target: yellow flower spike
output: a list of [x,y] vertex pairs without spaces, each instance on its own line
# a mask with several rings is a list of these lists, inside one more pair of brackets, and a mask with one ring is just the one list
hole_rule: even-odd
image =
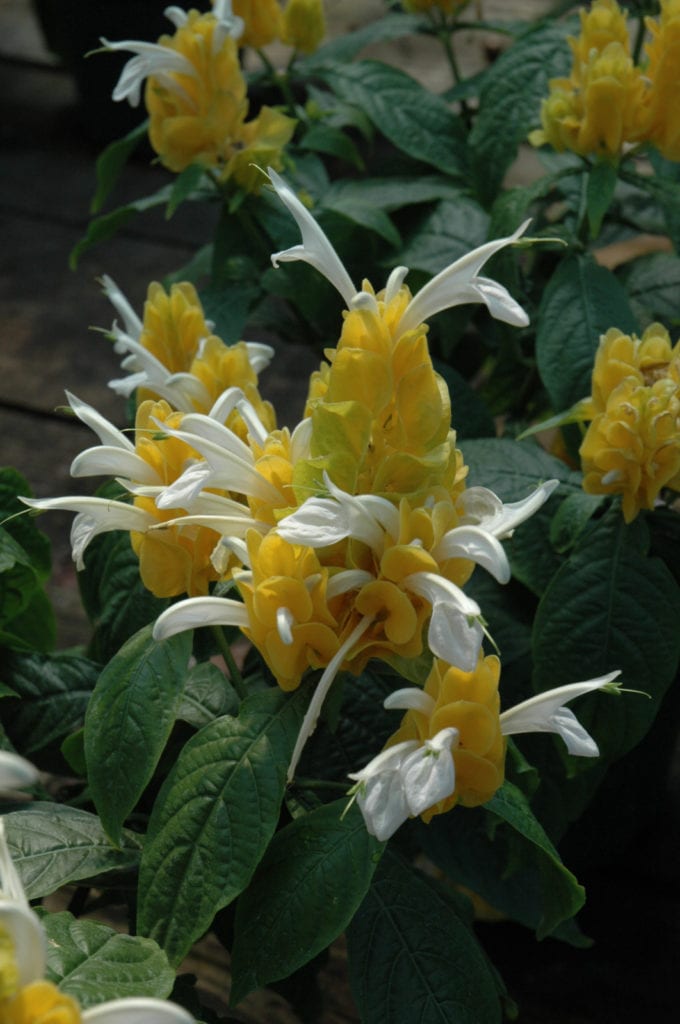
[[[220,575],[212,565],[211,556],[219,540],[219,534],[205,527],[176,525],[161,530],[131,531],[132,546],[139,559],[141,577],[146,587],[157,597],[173,597],[185,593],[192,595],[207,594],[209,583],[218,579]],[[183,440],[163,433],[163,424],[172,429],[181,426],[182,414],[175,412],[165,401],[155,402],[147,399],[138,409],[135,428],[137,454],[154,469],[163,485],[169,485],[179,478],[189,462],[200,459],[198,454]],[[182,513],[182,508],[159,509],[153,496],[137,495],[134,500],[135,507],[145,510],[158,524],[176,519]]]
[[[271,404],[262,400],[258,387],[258,377],[253,368],[246,343],[242,341],[230,346],[225,345],[216,335],[206,338],[187,370],[203,385],[208,401],[194,400],[195,411],[208,414],[219,397],[228,387],[239,387],[256,412],[265,430],[272,431],[276,428],[275,412]],[[235,408],[227,418],[226,425],[244,441],[247,436],[247,427],[239,412]]]
[[328,572],[311,549],[289,544],[273,532],[264,537],[251,530],[247,536],[251,572],[238,574],[235,578],[248,614],[248,626],[242,630],[263,655],[279,686],[286,691],[297,688],[305,671],[326,665],[338,649],[337,622],[329,610],[326,595]]
[[630,523],[642,508],[652,509],[662,487],[680,488],[680,342],[673,347],[667,332],[661,324],[651,324],[640,339],[611,328],[602,338],[595,360],[592,389],[592,419],[580,449],[584,479],[583,488],[589,493],[622,494],[624,519]]
[[283,15],[281,34],[282,41],[303,53],[309,54],[315,51],[323,39],[326,29],[323,5],[323,0],[287,0]]
[[619,157],[624,145],[639,141],[643,132],[642,116],[645,87],[642,72],[633,63],[625,48],[619,42],[610,42],[600,53],[592,53],[587,64],[583,66],[583,81],[581,87],[581,98],[582,104],[579,133],[577,137],[575,151],[583,155],[591,153],[601,154],[611,157]]
[[24,987],[12,1001],[0,1008],[1,1024],[81,1024],[82,1019],[79,1006],[72,998],[62,992],[50,982],[41,980]]
[[653,38],[645,47],[649,60],[646,74],[650,82],[645,113],[645,137],[654,144],[661,154],[669,160],[680,161],[680,4],[677,0],[662,0],[660,22],[648,17],[645,23]]
[[211,333],[206,323],[202,307],[194,286],[186,281],[172,286],[169,293],[158,282],[152,282],[149,286],[144,307],[142,330],[139,340],[143,347],[164,365],[170,373],[187,371],[199,348],[200,342]]
[[239,45],[260,48],[281,37],[282,15],[278,0],[232,0],[233,13],[244,20],[244,28],[239,40]]
[[625,51],[629,53],[629,37],[626,19],[626,12],[621,9],[615,0],[595,0],[588,10],[580,9],[581,32],[578,38],[570,38],[569,42],[574,55],[574,71],[577,75],[579,64],[587,64],[593,50],[600,52],[613,42],[619,43]]

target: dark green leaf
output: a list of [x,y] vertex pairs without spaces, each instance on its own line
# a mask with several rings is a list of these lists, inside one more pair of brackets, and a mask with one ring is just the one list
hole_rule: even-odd
[[44,915],[42,920],[47,936],[47,978],[72,997],[85,1009],[101,1002],[128,997],[166,998],[172,990],[174,975],[165,955],[152,940],[118,933],[107,926],[86,919],[76,920],[68,912]]
[[[507,781],[489,804],[479,808],[456,808],[450,813],[435,817],[428,826],[417,822],[416,831],[426,853],[453,881],[474,891],[498,911],[545,936],[558,929],[561,936],[566,924],[584,903],[584,890],[564,865],[530,809],[527,799],[517,787]],[[578,940],[578,936],[568,931],[563,936],[568,941]]]
[[54,649],[56,638],[56,626],[54,613],[49,599],[43,590],[35,589],[30,594],[22,610],[5,625],[5,640],[0,642],[15,650],[31,650],[46,653]]
[[232,1004],[236,1004],[251,990],[288,976],[326,948],[346,928],[366,893],[384,846],[368,834],[364,821],[355,804],[346,815],[347,798],[320,807],[294,821],[274,837],[249,887],[239,898],[235,926],[236,937],[232,952]]
[[123,822],[135,805],[151,778],[170,734],[181,702],[191,645],[191,632],[185,632],[158,643],[151,638],[151,625],[144,627],[127,642],[101,673],[87,709],[85,728],[85,753],[92,796],[106,831],[115,843],[119,842]]
[[598,742],[603,760],[618,758],[640,741],[651,725],[663,695],[675,677],[680,651],[680,597],[673,577],[661,560],[646,556],[648,540],[644,525],[639,521],[626,526],[616,506],[604,518],[596,523],[554,578],[540,601],[535,621],[533,638],[535,669],[534,681],[536,692],[621,669],[624,686],[644,691],[649,697],[633,694],[611,695],[596,693],[581,697],[572,710]]
[[238,718],[222,717],[207,725],[186,744],[158,797],[150,821],[140,874],[139,930],[158,939],[173,963],[179,962],[196,938],[206,931],[218,910],[226,906],[246,887],[276,828],[285,786],[287,768],[308,698],[304,687],[291,695],[273,691],[253,695],[244,702]]
[[0,527],[0,625],[6,626],[25,609],[38,584],[37,575],[31,564],[28,554],[23,549],[4,528]]
[[34,517],[28,513],[25,505],[18,500],[18,495],[32,497],[32,491],[24,477],[13,468],[7,467],[0,470],[0,524],[24,550],[30,556],[31,564],[42,582],[47,578],[51,569],[50,539],[36,526]]
[[381,178],[369,178],[360,180],[342,179],[332,182],[323,195],[324,203],[350,199],[363,204],[367,204],[390,212],[412,204],[428,203],[442,199],[459,200],[462,194],[459,186],[446,177],[431,174],[416,177],[400,176]]
[[387,852],[381,861],[368,894],[348,930],[348,949],[351,985],[363,1024],[467,1024],[497,1024],[502,1018],[493,976],[480,947],[467,925],[456,913],[452,902],[446,899],[419,873]]
[[373,231],[395,248],[400,246],[401,240],[399,233],[385,211],[358,199],[332,195],[324,197],[323,207],[348,219],[358,226]]
[[478,193],[485,204],[492,203],[521,142],[525,141],[530,130],[538,124],[541,99],[548,95],[548,83],[551,78],[569,74],[571,54],[566,37],[573,24],[548,21],[532,29],[520,38],[492,65],[481,90],[480,109],[469,139],[471,148],[475,182]]
[[488,216],[475,200],[461,195],[455,200],[443,200],[425,218],[400,254],[400,260],[411,269],[421,270],[434,275],[487,239]]
[[399,149],[416,159],[463,180],[467,177],[465,166],[465,133],[461,122],[443,100],[428,91],[412,78],[400,70],[375,61],[363,61],[356,64],[339,65],[324,69],[319,73],[341,98],[362,108],[371,119],[377,129]]
[[607,160],[600,160],[591,169],[588,179],[586,194],[587,212],[591,238],[595,239],[599,234],[602,221],[612,202],[618,178],[616,165]]
[[676,180],[659,176],[649,176],[637,174],[627,170],[621,171],[621,178],[648,193],[659,205],[664,215],[664,221],[665,227],[672,241],[676,252],[680,249],[680,189]]
[[482,485],[492,490],[505,502],[514,502],[526,497],[541,482],[555,478],[570,491],[581,490],[581,476],[533,442],[520,442],[510,439],[483,438],[466,440],[462,451],[469,468],[468,485]]
[[669,253],[656,253],[639,258],[633,262],[625,279],[625,284],[633,312],[643,327],[656,320],[661,320],[667,326],[676,325],[680,319],[678,296],[680,292],[680,259],[677,255]]
[[539,310],[536,343],[536,357],[540,374],[555,410],[564,410],[590,394],[593,363],[600,336],[613,326],[627,333],[637,328],[625,292],[611,271],[599,265],[588,255],[572,255],[562,262],[552,277],[544,293]]
[[495,428],[493,420],[484,403],[478,394],[455,369],[435,359],[434,364],[436,370],[445,380],[449,389],[451,400],[451,425],[455,430],[459,441],[469,438],[478,437],[495,437]]
[[203,662],[196,665],[187,675],[177,717],[199,729],[221,715],[235,715],[238,710],[239,701],[236,693],[222,671],[210,662]]
[[7,814],[4,818],[9,846],[13,861],[19,872],[27,897],[33,899],[49,895],[65,884],[111,871],[132,869],[137,866],[140,855],[140,840],[132,833],[126,832],[120,849],[114,848],[105,833],[97,816],[89,812],[60,804],[36,802],[21,810]]
[[94,214],[99,212],[119,179],[122,170],[132,154],[146,134],[149,120],[145,120],[123,137],[109,144],[98,157],[96,164],[97,186],[96,191],[91,203],[90,212]]
[[364,167],[364,162],[353,140],[342,130],[324,123],[317,123],[312,125],[300,143],[300,148],[304,150],[310,150],[323,153],[343,159],[361,171]]
[[166,204],[171,196],[172,186],[167,185],[151,196],[137,200],[99,217],[91,221],[85,235],[74,247],[69,257],[69,265],[72,269],[76,269],[80,257],[89,249],[96,244],[112,237],[132,218],[138,213]]
[[200,164],[191,163],[174,180],[165,213],[166,219],[170,219],[180,205],[194,193],[200,184],[205,174],[205,168]]
[[2,660],[2,680],[16,692],[20,699],[16,703],[9,699],[3,705],[3,716],[12,739],[27,757],[58,742],[82,725],[86,708],[100,668],[84,657],[64,654],[53,656],[15,653]]

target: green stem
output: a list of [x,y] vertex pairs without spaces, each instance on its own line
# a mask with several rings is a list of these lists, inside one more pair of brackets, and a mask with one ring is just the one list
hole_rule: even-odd
[[[437,26],[437,35],[442,45],[456,85],[460,84],[464,79],[459,67],[455,53],[452,40],[452,29],[448,24],[442,14],[442,20],[439,26]],[[471,113],[469,108],[464,99],[460,99],[460,105],[461,115],[469,129],[471,125]]]
[[262,49],[256,50],[267,70],[273,83],[280,89],[289,114],[293,118],[297,118],[295,99],[290,86],[290,82],[288,70],[283,73],[279,73]]
[[633,51],[633,60],[634,64],[638,64],[639,59],[641,52],[646,30],[645,20],[643,15],[640,15],[638,19],[638,26]]
[[220,649],[220,652],[225,662],[227,668],[229,679],[241,700],[245,699],[247,695],[247,689],[240,671],[233,657],[232,651],[220,626],[213,626],[212,631]]

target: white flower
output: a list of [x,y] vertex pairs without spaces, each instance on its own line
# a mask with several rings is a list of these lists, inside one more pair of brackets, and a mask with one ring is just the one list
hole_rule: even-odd
[[[459,259],[439,273],[410,301],[394,331],[396,336],[403,335],[442,310],[466,303],[484,303],[495,318],[516,326],[527,326],[529,317],[502,285],[478,274],[486,261],[505,246],[513,244],[524,232],[530,223],[527,219],[511,236],[486,243]],[[279,262],[301,260],[315,267],[337,290],[343,298],[348,309],[375,308],[375,297],[368,292],[357,290],[331,243],[315,219],[280,176],[270,168],[268,173],[277,194],[294,218],[302,235],[302,244],[272,255],[272,263],[276,268]],[[387,302],[397,293],[407,272],[406,268],[398,267],[389,276],[386,291]]]
[[441,730],[431,739],[421,744],[416,740],[405,741],[383,751],[359,772],[349,775],[359,784],[353,788],[369,833],[381,841],[388,840],[409,816],[416,816],[453,793],[455,789],[455,768],[451,750],[459,739],[458,729],[450,727]]
[[10,751],[0,750],[0,791],[25,788],[37,783],[39,776],[37,769],[28,761],[19,755]]
[[[102,38],[101,43],[109,51],[126,50],[135,54],[124,67],[112,94],[113,101],[128,100],[132,107],[139,106],[142,82],[151,75],[157,78],[165,88],[181,96],[189,106],[194,106],[194,101],[174,76],[178,74],[196,77],[196,70],[188,58],[171,47],[160,44],[134,40],[112,42]],[[243,33],[244,21],[232,13],[231,0],[217,0],[213,12],[218,24],[213,36],[213,55],[218,52],[227,35],[237,40]],[[178,30],[187,23],[187,12],[176,6],[169,6],[164,13]]]
[[573,712],[564,706],[568,702],[586,693],[600,689],[610,692],[617,692],[618,684],[611,685],[620,673],[618,670],[602,676],[549,690],[539,694],[502,713],[500,719],[502,733],[507,736],[530,732],[551,732],[560,735],[564,741],[570,754],[578,756],[598,756],[599,750],[595,741],[579,722]]
[[[42,923],[30,907],[20,879],[9,852],[5,830],[4,819],[0,816],[0,934],[9,937],[10,951],[17,969],[17,991],[44,978],[46,967],[46,936]],[[178,1005],[158,999],[135,997],[115,1000],[100,1004],[82,1012],[82,1024],[193,1024],[194,1019]],[[5,1019],[0,1007],[0,1018]]]

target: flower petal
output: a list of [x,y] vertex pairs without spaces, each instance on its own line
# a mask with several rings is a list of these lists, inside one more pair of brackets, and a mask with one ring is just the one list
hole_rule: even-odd
[[247,627],[249,623],[247,611],[243,603],[229,598],[211,597],[197,597],[183,600],[173,605],[160,615],[153,628],[153,639],[160,641],[185,630],[212,625],[231,625],[239,627]]
[[34,785],[39,780],[39,773],[32,763],[19,755],[10,751],[0,750],[0,790],[20,789]]
[[186,1011],[175,1003],[149,998],[122,998],[97,1005],[82,1012],[82,1024],[194,1024],[194,1018]]

